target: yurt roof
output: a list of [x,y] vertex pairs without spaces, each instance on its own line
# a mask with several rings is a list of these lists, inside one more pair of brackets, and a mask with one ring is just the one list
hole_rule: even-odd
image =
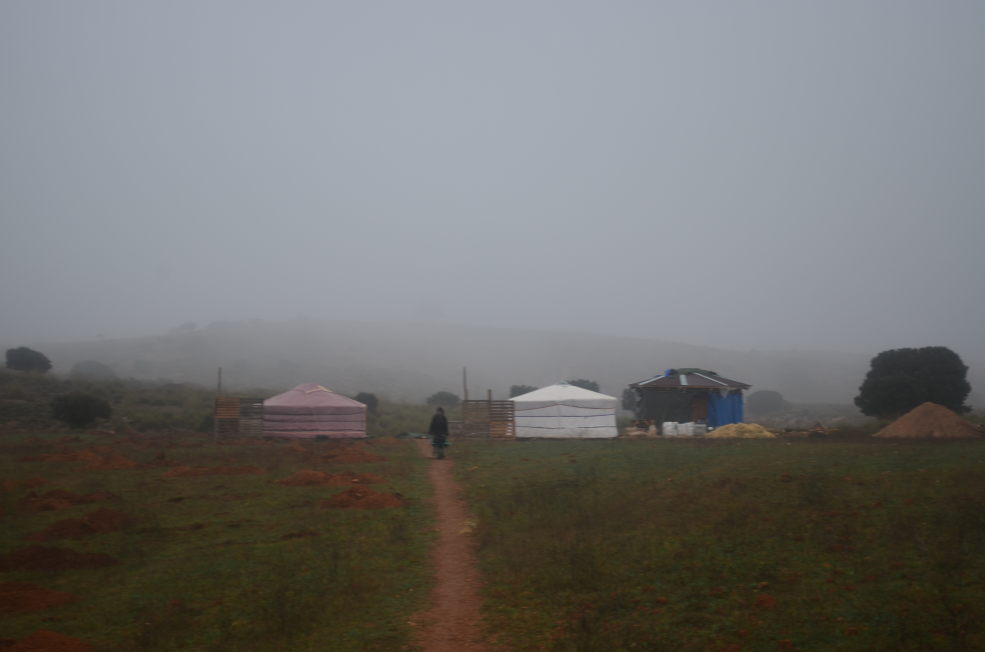
[[364,404],[337,393],[319,384],[310,383],[296,386],[292,389],[264,401],[264,407],[304,407],[308,408],[331,407],[358,407],[365,408]]
[[684,389],[688,388],[705,389],[748,389],[751,385],[724,377],[712,371],[696,368],[681,368],[679,369],[668,369],[663,373],[648,379],[633,383],[629,386],[641,389],[670,389],[675,388]]
[[548,386],[512,398],[509,400],[522,402],[529,401],[553,401],[576,400],[604,400],[619,401],[614,397],[566,383],[559,383]]

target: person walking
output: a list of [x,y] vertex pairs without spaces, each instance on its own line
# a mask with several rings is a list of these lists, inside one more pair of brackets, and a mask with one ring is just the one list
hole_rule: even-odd
[[445,448],[447,444],[448,430],[448,424],[442,407],[437,407],[436,411],[431,420],[428,433],[432,438],[432,444],[435,454],[436,459],[445,459]]

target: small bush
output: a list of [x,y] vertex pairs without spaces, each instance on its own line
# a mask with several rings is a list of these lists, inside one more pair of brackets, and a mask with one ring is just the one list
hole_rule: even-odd
[[446,391],[439,391],[429,397],[426,402],[431,406],[454,407],[460,403],[460,399],[456,394]]
[[52,365],[49,359],[43,354],[27,347],[19,347],[6,350],[6,367],[13,370],[27,372],[44,373],[51,369]]
[[52,417],[74,428],[83,428],[93,424],[99,419],[105,419],[111,417],[112,411],[109,403],[103,398],[79,392],[73,392],[54,397],[50,404]]

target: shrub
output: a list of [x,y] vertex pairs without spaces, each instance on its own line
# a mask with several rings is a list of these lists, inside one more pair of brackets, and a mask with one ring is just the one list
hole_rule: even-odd
[[427,404],[432,406],[453,407],[457,406],[460,401],[459,397],[455,394],[447,391],[439,391],[427,398]]
[[509,398],[511,398],[525,394],[536,390],[538,388],[528,385],[520,384],[518,385],[511,385],[509,391]]
[[870,369],[854,402],[865,415],[886,418],[895,418],[928,401],[942,405],[957,412],[965,412],[970,409],[963,404],[971,389],[966,379],[967,367],[958,355],[946,347],[932,347],[893,349],[881,352],[872,359]]
[[27,347],[19,347],[6,350],[6,367],[13,370],[28,372],[44,373],[51,369],[52,365],[49,359],[43,354]]
[[374,394],[366,392],[359,392],[353,399],[366,405],[368,414],[377,414],[379,405],[379,398]]
[[50,404],[52,417],[74,428],[84,428],[94,423],[99,419],[110,418],[112,411],[110,405],[105,399],[78,391],[53,397]]

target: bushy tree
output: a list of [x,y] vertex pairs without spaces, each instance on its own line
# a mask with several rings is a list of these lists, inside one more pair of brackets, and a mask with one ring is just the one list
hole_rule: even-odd
[[537,388],[532,386],[520,384],[518,385],[511,385],[509,391],[509,398],[522,395],[536,390]]
[[893,419],[927,401],[942,405],[957,412],[965,412],[970,409],[963,403],[972,390],[966,378],[968,369],[957,354],[946,347],[931,347],[892,349],[880,353],[872,359],[870,369],[854,402],[865,415]]
[[80,392],[71,393],[57,396],[52,399],[50,404],[52,417],[74,428],[84,428],[94,423],[99,419],[109,418],[112,413],[111,405],[103,398]]
[[750,394],[746,398],[745,403],[746,407],[750,413],[762,415],[783,411],[790,406],[779,392],[771,390],[759,390]]
[[596,392],[600,392],[599,386],[597,382],[585,379],[575,379],[566,381],[568,384],[576,386]]
[[73,366],[69,374],[73,378],[97,380],[115,380],[117,376],[113,369],[106,365],[97,361],[91,360],[79,362]]
[[27,347],[19,347],[6,350],[6,367],[13,370],[28,372],[44,373],[51,369],[52,365],[49,359],[43,354]]
[[376,415],[378,412],[379,400],[374,393],[360,392],[353,399],[366,405],[368,413]]
[[447,391],[439,391],[429,397],[426,401],[428,405],[446,407],[455,407],[461,402],[457,395]]

